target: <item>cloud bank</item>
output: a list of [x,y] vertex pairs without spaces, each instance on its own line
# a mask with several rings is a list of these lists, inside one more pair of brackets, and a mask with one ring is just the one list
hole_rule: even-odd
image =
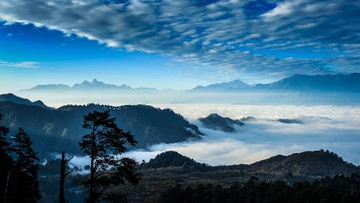
[[[159,153],[171,150],[176,151],[199,162],[214,165],[220,165],[247,164],[266,159],[279,154],[286,155],[303,151],[324,149],[334,152],[341,156],[344,160],[352,163],[356,165],[360,165],[360,126],[357,124],[360,119],[360,107],[342,106],[281,106],[239,105],[191,105],[180,104],[176,105],[159,105],[159,107],[171,107],[175,112],[180,113],[200,127],[200,129],[205,135],[201,141],[191,141],[169,144],[160,144],[151,146],[147,149],[136,150],[127,152],[123,156],[134,158],[139,162],[143,160],[148,161]],[[239,119],[245,116],[252,116],[258,119],[251,122],[246,122],[244,126],[238,126],[235,133],[227,133],[204,128],[196,119],[215,112],[221,115]],[[303,121],[303,124],[287,124],[275,121],[280,118],[297,119]],[[76,165],[76,162],[82,163],[82,161],[74,161],[72,164]]]
[[[200,162],[204,162],[212,165],[225,164],[230,164],[251,163],[265,159],[278,154],[288,155],[292,153],[300,152],[308,150],[317,150],[322,149],[332,151],[339,154],[347,161],[360,165],[359,153],[360,139],[360,126],[357,124],[360,118],[360,108],[348,106],[269,106],[254,105],[166,105],[176,112],[181,114],[195,123],[197,118],[206,116],[210,113],[215,112],[223,116],[239,119],[245,116],[252,116],[258,119],[252,122],[248,122],[242,127],[238,127],[236,133],[227,133],[208,129],[201,127],[200,130],[206,134],[202,142],[187,142],[179,144],[165,145],[159,145],[150,147],[151,153],[158,151],[175,150]],[[302,120],[304,124],[286,124],[275,121],[281,118],[297,119]]]
[[245,73],[259,75],[287,76],[296,73],[307,74],[335,72],[353,72],[358,70],[360,66],[360,17],[358,13],[360,9],[360,2],[348,0],[339,1],[335,0],[314,1],[306,0],[270,0],[266,1],[232,0],[204,0],[200,1],[182,0],[177,1],[159,0],[40,0],[33,1],[22,0],[1,0],[0,5],[0,19],[9,23],[29,23],[61,31],[68,35],[75,35],[104,43],[108,46],[124,48],[129,51],[138,51],[162,54],[173,58],[178,61],[187,63],[202,67],[210,67],[222,73],[230,73],[240,75]]

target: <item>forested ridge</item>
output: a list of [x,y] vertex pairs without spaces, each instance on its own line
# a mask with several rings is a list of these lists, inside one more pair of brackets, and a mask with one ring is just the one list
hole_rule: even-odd
[[64,151],[75,154],[82,154],[77,145],[85,131],[81,127],[83,116],[92,111],[96,110],[101,111],[110,110],[110,115],[116,118],[116,123],[126,131],[131,131],[138,143],[136,148],[144,148],[151,145],[161,143],[171,143],[183,141],[191,138],[196,139],[200,139],[202,134],[199,130],[197,126],[190,124],[185,118],[169,109],[160,109],[145,105],[129,105],[116,107],[112,106],[91,104],[81,106],[73,105],[69,105],[54,109],[44,108],[37,106],[23,104],[19,104],[8,101],[4,101],[0,103],[0,111],[3,115],[3,124],[9,127],[12,134],[18,127],[23,127],[27,132],[34,142],[33,148],[37,152],[40,158],[49,158],[49,153],[60,153]]

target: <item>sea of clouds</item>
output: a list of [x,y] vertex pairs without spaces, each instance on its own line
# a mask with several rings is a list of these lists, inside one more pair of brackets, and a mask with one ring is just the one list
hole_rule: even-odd
[[[204,133],[202,140],[198,141],[187,141],[178,143],[168,144],[164,143],[150,146],[146,149],[141,149],[127,152],[121,156],[134,158],[139,162],[148,161],[160,153],[171,150],[176,151],[199,162],[214,165],[248,164],[265,159],[278,154],[287,155],[304,151],[322,149],[331,151],[336,153],[346,161],[350,162],[356,165],[360,164],[360,106],[284,106],[262,105],[251,105],[185,104],[161,104],[153,106],[161,108],[170,108],[182,115],[191,122],[199,126],[200,131]],[[236,126],[236,132],[232,133],[228,133],[217,130],[213,130],[203,127],[197,119],[201,117],[205,117],[212,113],[218,113],[219,115],[237,119],[248,116],[256,117],[256,120],[245,122],[245,126]],[[288,119],[300,119],[304,124],[287,124],[276,121],[283,118]],[[75,166],[84,165],[87,158],[76,157],[72,160],[71,164]]]

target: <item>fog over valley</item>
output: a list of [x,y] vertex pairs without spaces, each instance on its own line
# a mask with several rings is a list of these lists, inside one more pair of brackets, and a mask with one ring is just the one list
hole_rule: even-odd
[[[149,146],[144,149],[131,150],[123,155],[134,158],[141,163],[143,159],[147,162],[152,158],[165,151],[175,151],[192,158],[200,163],[204,163],[215,166],[220,165],[249,164],[280,154],[287,155],[304,151],[309,151],[322,149],[335,152],[345,160],[356,165],[360,165],[360,153],[358,149],[360,145],[360,126],[357,124],[360,119],[360,106],[296,106],[286,105],[282,106],[266,105],[191,104],[158,104],[153,106],[163,109],[169,108],[182,115],[192,123],[198,126],[200,131],[204,134],[201,140],[192,140],[177,143],[167,144],[157,144]],[[205,128],[198,118],[207,116],[212,113],[216,113],[224,117],[228,117],[234,119],[240,119],[249,116],[254,117],[255,120],[245,121],[243,126],[234,125],[235,132],[228,133],[220,130],[216,130]],[[71,161],[74,166],[83,167],[89,158],[76,157],[78,158]],[[297,119],[303,123],[284,123],[277,121],[280,119]]]

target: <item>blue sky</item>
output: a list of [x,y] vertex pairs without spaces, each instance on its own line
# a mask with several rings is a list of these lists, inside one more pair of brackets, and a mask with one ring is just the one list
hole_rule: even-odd
[[238,79],[251,83],[260,83],[269,82],[296,74],[326,74],[359,72],[360,64],[360,2],[348,0],[278,0],[259,1],[237,0],[203,0],[199,1],[183,0],[174,1],[164,0],[40,0],[33,1],[22,0],[1,0],[0,5],[0,92],[11,92],[24,88],[29,88],[38,84],[48,84],[61,83],[70,85],[95,78],[104,82],[120,85],[124,83],[133,87],[146,87],[183,89],[201,85]]

